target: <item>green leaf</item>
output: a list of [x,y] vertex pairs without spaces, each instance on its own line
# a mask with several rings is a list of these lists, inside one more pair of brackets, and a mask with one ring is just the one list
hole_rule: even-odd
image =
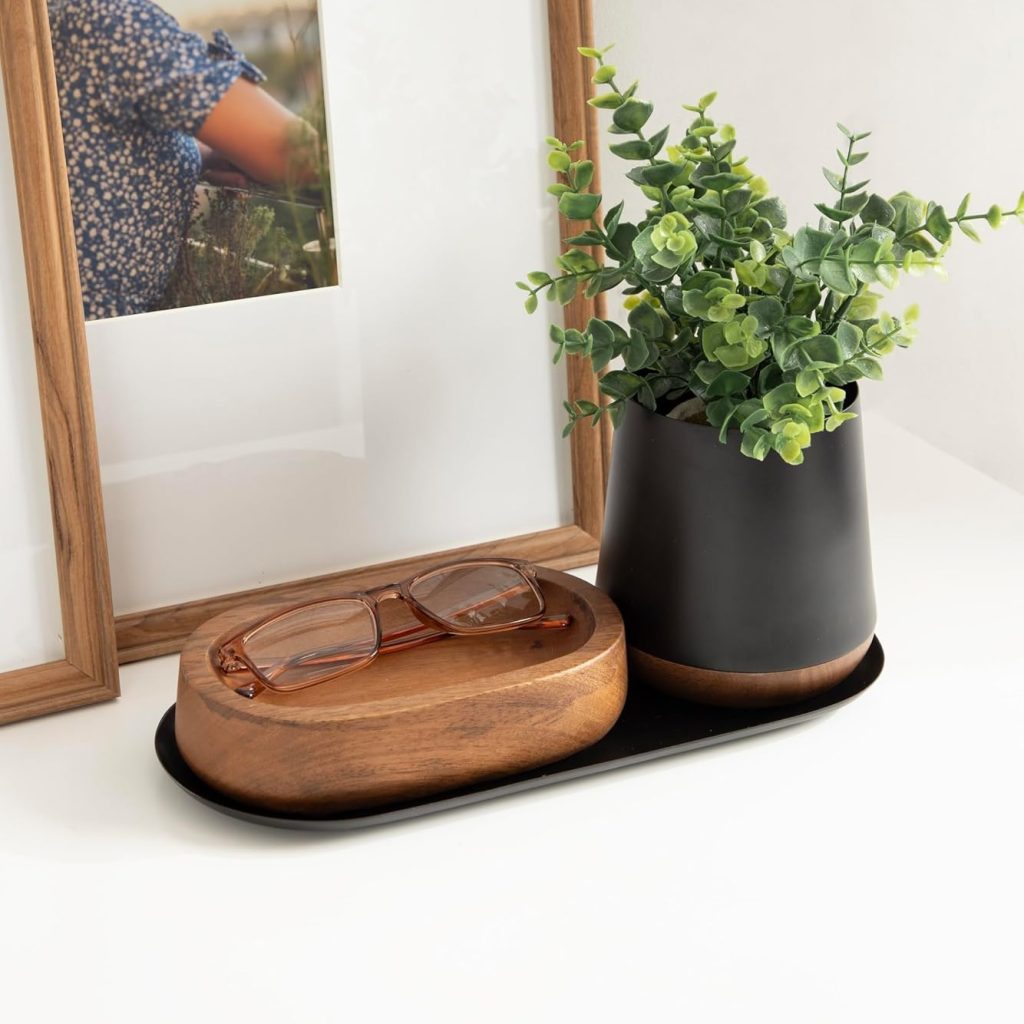
[[861,372],[866,377],[873,380],[882,380],[883,376],[883,369],[879,361],[869,356],[863,356],[851,361],[853,366]]
[[939,242],[944,244],[952,238],[952,227],[944,209],[941,205],[936,205],[929,212],[926,223],[927,231]]
[[584,160],[575,165],[573,181],[574,185],[577,190],[583,190],[590,184],[594,176],[594,165],[592,161]]
[[550,167],[557,171],[563,172],[567,171],[571,163],[571,159],[565,151],[555,149],[548,154],[547,161]]
[[827,168],[823,167],[822,170],[826,179],[833,188],[838,192],[842,192],[844,188],[841,175],[839,175]]
[[959,224],[960,229],[967,237],[976,242],[980,242],[981,241],[980,237],[974,228],[967,222],[961,221]]
[[860,213],[861,219],[864,223],[886,226],[890,225],[895,218],[896,212],[893,206],[879,195],[873,194]]
[[578,286],[578,278],[573,276],[559,278],[555,283],[553,288],[556,301],[563,305],[567,305],[575,297]]
[[567,353],[574,354],[579,354],[585,351],[587,346],[587,341],[584,335],[579,331],[575,329],[568,329],[565,333],[565,349]]
[[772,297],[765,297],[754,301],[748,305],[749,313],[757,319],[761,328],[770,331],[782,321],[785,315],[785,308],[779,299]]
[[822,383],[822,378],[820,372],[815,369],[806,369],[800,371],[797,375],[795,383],[798,394],[802,397],[807,397],[815,393],[820,387]]
[[702,291],[698,289],[691,289],[684,292],[682,296],[682,303],[684,311],[692,317],[702,318],[706,318],[708,314],[712,304],[706,297]]
[[776,387],[763,396],[764,406],[773,417],[777,417],[784,406],[796,403],[800,397],[795,385],[787,382]]
[[788,305],[790,313],[799,316],[807,315],[816,309],[821,299],[821,292],[817,285],[814,281],[800,281],[795,286]]
[[588,104],[597,109],[616,109],[622,105],[624,101],[622,97],[618,93],[610,92],[595,96],[589,99]]
[[714,352],[714,358],[730,369],[741,370],[749,368],[759,361],[759,357],[751,357],[743,344],[726,344],[718,347]]
[[841,347],[837,339],[829,335],[819,335],[808,340],[801,345],[801,354],[816,364],[820,364],[828,368],[839,366],[844,362],[844,355]]
[[847,194],[844,199],[841,208],[855,214],[860,213],[869,201],[869,197],[867,193],[861,192],[855,195]]
[[702,96],[698,101],[698,109],[702,112],[708,108],[714,102],[717,97],[717,91],[712,91]]
[[669,126],[667,126],[648,138],[648,143],[650,147],[650,155],[653,159],[660,151],[666,142],[670,130]]
[[591,318],[588,322],[586,330],[595,345],[599,344],[612,346],[614,342],[615,334],[611,324],[603,320],[596,318]]
[[818,259],[832,243],[834,237],[831,233],[804,226],[799,229],[794,238],[793,247],[800,262],[812,261]]
[[652,339],[660,338],[664,329],[664,322],[661,317],[649,303],[641,302],[629,312],[628,321],[631,328]]
[[600,379],[599,388],[602,392],[616,399],[628,399],[637,393],[644,385],[643,380],[635,374],[627,371],[611,371]]
[[589,230],[579,234],[565,239],[566,243],[573,245],[582,245],[591,246],[604,244],[604,236],[598,232]]
[[732,370],[727,369],[717,374],[717,375],[707,389],[706,397],[711,398],[744,393],[750,384],[750,378],[745,374]]
[[857,290],[857,283],[854,279],[847,260],[842,257],[831,256],[822,260],[820,267],[820,275],[825,284],[839,294],[848,295],[854,295]]
[[741,430],[744,431],[741,443],[741,453],[748,457],[763,461],[771,447],[771,435],[766,431],[757,427],[745,428],[741,423]]
[[840,223],[850,219],[856,215],[853,212],[833,207],[823,203],[818,203],[814,205],[821,213],[831,220]]
[[771,335],[772,351],[776,362],[782,370],[800,370],[798,353],[800,344],[820,333],[819,324],[803,316],[788,316]]
[[633,371],[643,368],[648,361],[650,354],[647,339],[643,333],[635,329],[630,336],[629,343],[623,353],[624,364],[627,370]]
[[840,158],[845,167],[849,167],[858,164],[867,158],[868,152],[850,154],[849,156],[839,153]]
[[705,175],[699,177],[695,175],[691,176],[691,182],[704,188],[716,191],[723,191],[728,188],[745,182],[746,178],[736,174],[724,172]]
[[648,102],[630,99],[616,109],[613,115],[613,123],[620,128],[634,132],[639,131],[647,122],[653,112],[653,105]]
[[960,219],[966,215],[968,210],[971,197],[971,193],[967,193],[963,198],[956,212],[956,219]]
[[836,332],[836,339],[839,345],[843,357],[840,362],[848,360],[853,357],[859,348],[863,337],[862,331],[852,324],[844,321],[838,325]]
[[642,175],[645,182],[650,185],[660,187],[666,185],[675,178],[685,169],[683,165],[662,161],[649,167],[641,168]]
[[614,236],[624,209],[624,201],[617,204],[606,212],[604,219],[604,230],[610,236]]
[[617,72],[616,66],[611,64],[599,67],[592,76],[592,82],[595,84],[607,84],[612,80]]
[[748,189],[743,188],[730,191],[724,195],[724,203],[725,209],[728,214],[733,215],[744,209],[749,203],[754,194]]
[[559,211],[570,220],[583,221],[591,219],[599,206],[602,198],[601,194],[590,194],[564,193],[559,200]]
[[781,229],[785,227],[787,222],[787,215],[785,207],[781,200],[775,197],[769,197],[755,204],[754,208],[760,216],[768,220],[773,227]]
[[756,399],[758,407],[753,409],[742,420],[740,426],[741,431],[745,433],[759,424],[764,422],[770,418],[770,413],[764,408],[762,399]]
[[787,439],[780,442],[776,450],[778,453],[787,464],[797,466],[803,463],[804,459],[804,453],[797,440]]
[[828,432],[832,432],[839,427],[843,423],[853,419],[857,418],[857,414],[843,411],[838,411],[830,416],[825,424],[825,428]]
[[649,142],[640,140],[631,140],[611,145],[609,149],[613,154],[627,160],[646,160],[652,156],[651,146]]
[[600,59],[602,55],[600,51],[593,48],[580,46],[582,47],[577,47],[577,52],[583,56],[594,59]]

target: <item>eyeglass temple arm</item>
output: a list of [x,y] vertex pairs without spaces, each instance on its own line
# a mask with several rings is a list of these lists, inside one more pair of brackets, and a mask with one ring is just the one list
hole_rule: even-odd
[[[381,653],[403,650],[439,639],[455,635],[446,631],[437,630],[424,624],[386,634],[381,639]],[[573,619],[567,614],[546,616],[541,619],[516,627],[516,630],[562,629],[569,627]]]

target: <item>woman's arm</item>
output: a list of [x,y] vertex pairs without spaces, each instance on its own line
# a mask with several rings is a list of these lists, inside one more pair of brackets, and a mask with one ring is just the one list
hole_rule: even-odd
[[221,154],[252,178],[269,185],[305,184],[317,181],[317,152],[319,141],[316,131],[310,124],[290,111],[257,85],[240,78],[231,86],[206,119],[198,133],[198,140]]

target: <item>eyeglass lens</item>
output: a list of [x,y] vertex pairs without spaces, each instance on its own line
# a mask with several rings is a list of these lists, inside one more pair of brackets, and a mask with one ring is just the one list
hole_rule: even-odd
[[541,614],[543,607],[531,584],[521,572],[511,567],[491,565],[449,567],[419,577],[410,587],[410,595],[435,618],[462,629],[501,627],[518,623]]

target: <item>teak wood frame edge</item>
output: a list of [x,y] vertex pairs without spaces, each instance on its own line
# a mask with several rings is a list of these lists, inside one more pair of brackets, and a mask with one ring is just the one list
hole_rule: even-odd
[[85,334],[64,151],[45,0],[0,0],[0,51],[23,239],[57,562],[65,660],[0,674],[0,724],[106,700],[119,695],[113,612]]
[[[0,677],[0,722],[105,699],[117,694],[116,666],[112,662],[110,589],[77,262],[45,0],[0,0],[0,43],[21,212],[51,483],[68,660]],[[598,428],[577,429],[570,438],[575,521],[572,525],[453,550],[119,616],[116,620],[116,650],[122,663],[177,652],[194,629],[205,620],[238,603],[303,599],[327,592],[371,586],[395,574],[409,575],[437,560],[480,554],[516,555],[553,568],[568,568],[595,562],[601,534],[611,431],[605,419]],[[568,140],[584,140],[586,154],[595,164],[594,192],[600,191],[596,112],[586,102],[592,93],[588,73],[576,47],[593,44],[592,0],[547,0],[555,135]],[[567,365],[568,399],[600,402],[596,379],[584,361],[570,360]],[[564,310],[565,326],[583,329],[591,316],[603,316],[603,296],[590,300],[579,294]],[[562,237],[573,233],[563,219]]]
[[[603,523],[605,492],[611,445],[611,427],[606,417],[597,428],[581,428],[572,433],[570,441],[575,524],[549,530],[257,589],[117,616],[116,626],[119,655],[123,663],[180,651],[189,635],[204,621],[238,604],[303,601],[345,589],[360,589],[413,574],[438,561],[489,554],[521,557],[552,568],[565,569],[596,562]],[[584,154],[596,164],[592,190],[600,192],[597,112],[586,103],[593,91],[585,63],[576,47],[593,45],[593,0],[547,0],[555,135],[569,141],[584,140]],[[567,361],[568,397],[600,403],[597,380],[584,360]],[[604,315],[604,295],[589,300],[580,294],[564,309],[565,327],[583,330],[591,317]],[[574,233],[564,218],[560,223],[562,238]]]

